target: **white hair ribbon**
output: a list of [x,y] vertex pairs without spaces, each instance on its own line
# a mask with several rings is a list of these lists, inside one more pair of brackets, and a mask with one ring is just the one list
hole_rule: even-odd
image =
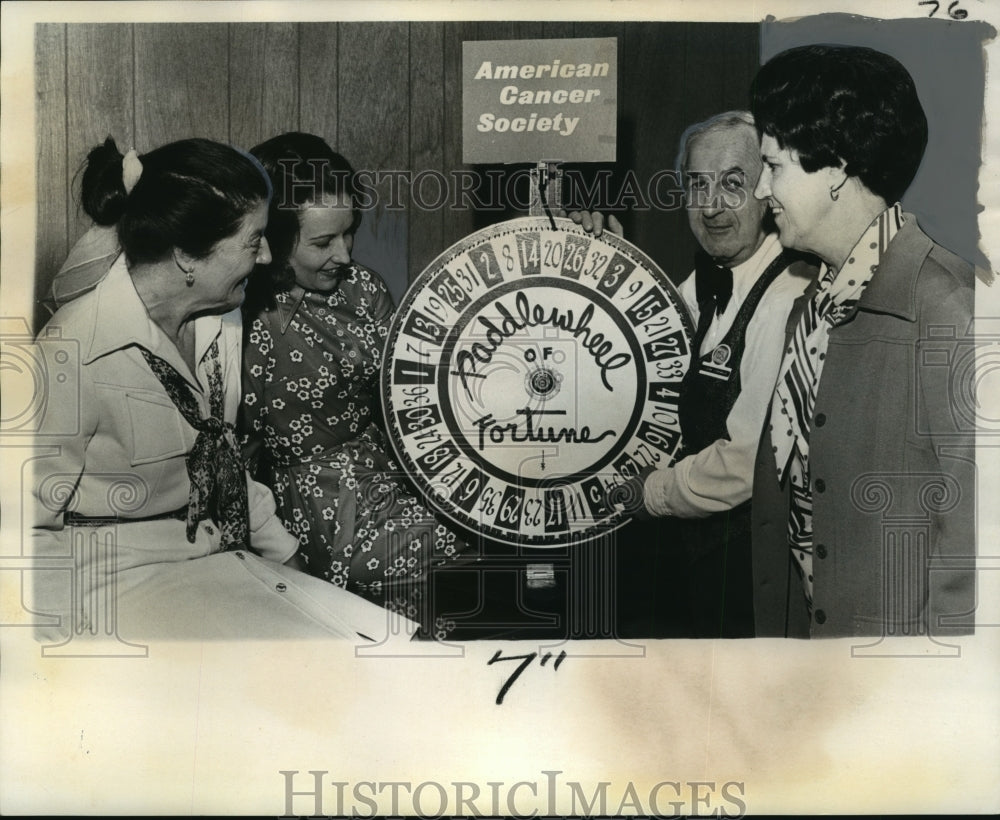
[[132,148],[124,155],[122,163],[122,173],[124,186],[126,193],[130,194],[141,176],[143,167],[134,148]]

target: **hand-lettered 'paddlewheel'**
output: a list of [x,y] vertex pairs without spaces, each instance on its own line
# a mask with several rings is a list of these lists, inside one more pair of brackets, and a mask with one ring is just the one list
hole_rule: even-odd
[[671,465],[680,447],[677,395],[691,357],[691,323],[680,295],[657,265],[628,241],[606,232],[597,239],[569,220],[526,217],[497,224],[465,237],[434,260],[407,291],[391,325],[382,373],[382,398],[389,438],[401,463],[433,507],[460,526],[504,543],[538,547],[560,546],[615,529],[629,520],[614,492],[646,467]]

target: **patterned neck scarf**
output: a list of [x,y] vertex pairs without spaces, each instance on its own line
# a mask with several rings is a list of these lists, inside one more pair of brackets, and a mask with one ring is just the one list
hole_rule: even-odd
[[779,482],[789,475],[792,500],[788,525],[789,545],[802,573],[807,601],[812,601],[812,493],[809,464],[809,438],[817,391],[826,355],[830,329],[848,320],[855,311],[857,303],[878,267],[885,250],[905,221],[900,204],[896,203],[877,217],[861,237],[840,272],[827,266],[822,269],[819,288],[801,315],[781,366],[771,407],[770,430]]
[[207,518],[213,519],[221,529],[220,537],[223,549],[246,549],[249,544],[248,496],[244,469],[232,424],[224,421],[224,395],[217,340],[208,350],[208,368],[210,416],[202,419],[198,405],[183,377],[167,362],[142,348],[142,354],[183,417],[198,433],[193,447],[186,459],[190,488],[186,526],[187,541],[194,543],[198,523]]

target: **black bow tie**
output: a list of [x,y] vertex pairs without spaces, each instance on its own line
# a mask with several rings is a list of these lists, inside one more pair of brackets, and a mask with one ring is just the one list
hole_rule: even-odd
[[699,305],[709,302],[714,303],[716,315],[724,312],[730,300],[733,290],[733,274],[730,268],[719,265],[705,252],[699,250],[695,256],[695,270],[696,298]]

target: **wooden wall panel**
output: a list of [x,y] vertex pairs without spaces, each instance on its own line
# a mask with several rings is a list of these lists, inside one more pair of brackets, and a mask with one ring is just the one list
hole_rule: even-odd
[[[683,76],[698,77],[698,93],[684,96],[677,104],[681,119],[682,128],[673,135],[674,151],[679,150],[679,140],[683,128],[728,110],[749,108],[749,84],[757,68],[759,48],[757,38],[759,29],[756,25],[740,24],[694,24],[686,27],[684,32],[685,42]],[[683,219],[672,214],[666,218],[678,233],[671,258],[678,275],[684,277],[693,267],[693,255],[698,247],[689,229],[686,210]],[[724,50],[716,46],[720,41],[729,44]]]
[[120,24],[68,25],[67,38],[67,134],[68,168],[72,184],[70,194],[69,227],[70,242],[74,242],[90,227],[91,222],[79,205],[80,175],[88,151],[109,136],[113,137],[122,154],[134,147],[141,153],[156,146],[134,142],[133,30],[131,25]]
[[[452,185],[452,171],[510,170],[462,163],[462,43],[467,40],[617,36],[619,48],[619,142],[617,163],[580,165],[583,171],[612,170],[619,185],[630,168],[643,185],[659,169],[671,167],[681,131],[690,123],[727,108],[742,106],[759,56],[759,29],[756,25],[595,22],[451,21],[447,22],[159,24],[39,26],[36,47],[39,181],[37,275],[41,291],[85,226],[71,182],[90,147],[110,132],[124,149],[133,144],[142,152],[174,139],[202,135],[246,148],[276,133],[296,128],[320,135],[361,170],[406,172],[408,179],[422,170],[441,171]],[[388,210],[389,181],[376,187],[380,206],[366,215],[355,246],[356,257],[384,275],[396,297],[435,255],[477,228],[517,214],[516,210],[490,211],[448,207],[424,212],[413,207],[409,185],[403,184],[397,197],[406,210]],[[682,207],[668,212],[630,208],[621,214],[628,238],[644,249],[675,279],[687,274],[694,246]]]
[[339,50],[339,96],[342,101],[338,139],[345,151],[349,151],[358,164],[370,169],[404,168],[408,153],[409,107],[409,50],[408,27],[407,23],[342,23]]
[[574,32],[575,27],[575,23],[568,21],[547,21],[542,24],[542,32],[541,36],[545,38],[562,39],[568,39],[576,36]]
[[186,24],[144,24],[135,26],[136,142],[141,151],[183,138],[196,137],[225,141],[229,138],[229,60],[228,26],[224,24]]
[[[748,27],[755,35],[760,27],[744,24],[724,23],[690,25],[684,33],[687,39],[685,72],[696,72],[699,77],[699,94],[690,96],[686,113],[690,122],[697,122],[722,111],[721,104],[726,104],[731,108],[745,109],[749,107],[749,84],[757,68],[759,47],[755,37],[749,35]],[[716,44],[721,41],[730,44],[726,49],[719,49]],[[712,55],[710,62],[705,59],[706,52]]]
[[[446,169],[467,172],[473,169],[463,162],[462,98],[462,42],[476,38],[477,25],[473,22],[451,22],[445,26],[443,49],[443,79],[444,107],[442,117],[443,153]],[[465,207],[464,195],[456,208],[450,208],[443,226],[444,236],[442,250],[473,231],[475,224],[475,213],[471,207]]]
[[[36,297],[44,296],[53,277],[68,253],[68,190],[66,113],[67,109],[66,80],[66,26],[61,24],[38,24],[35,28],[35,78],[37,190],[36,261]],[[49,313],[39,310],[34,317],[24,317],[34,321],[36,330]],[[6,271],[5,275],[31,275],[28,271]]]
[[[657,26],[632,23],[626,25],[624,47],[629,59],[621,78],[622,104],[628,116],[619,120],[619,157],[633,158],[626,164],[633,169],[644,196],[650,179],[659,171],[672,169],[678,138],[687,124],[683,112],[686,98],[692,94],[692,87],[684,82],[685,27],[672,24]],[[632,203],[622,220],[627,230],[627,236],[663,267],[668,276],[677,281],[688,273],[691,263],[676,251],[689,234],[683,210],[666,211],[645,209]]]
[[297,130],[299,121],[299,64],[299,27],[291,23],[233,24],[229,26],[229,129],[229,142],[235,146],[247,150],[265,139],[290,130]]
[[299,130],[322,136],[335,150],[339,150],[339,92],[338,23],[306,23],[299,25],[299,65],[298,69],[300,108]]
[[[444,23],[410,23],[410,170],[412,174],[408,205],[409,217],[408,280],[412,281],[446,246],[444,227],[451,205],[451,176],[447,174],[444,157],[444,126],[442,114],[445,106],[444,73]],[[431,178],[422,185],[416,175],[426,170],[444,174],[445,182],[443,189]],[[440,205],[436,202],[440,195],[446,201]]]
[[[410,111],[408,25],[404,23],[341,23],[339,43],[339,148],[357,169],[363,169],[375,174],[409,169],[409,141]],[[376,206],[365,214],[356,237],[356,256],[383,276],[397,300],[408,283],[408,239],[406,210],[391,210],[387,207],[392,197],[391,183],[387,178],[374,187],[378,200]]]
[[542,37],[543,23],[531,21],[484,21],[479,23],[476,40],[495,40],[536,39]]

